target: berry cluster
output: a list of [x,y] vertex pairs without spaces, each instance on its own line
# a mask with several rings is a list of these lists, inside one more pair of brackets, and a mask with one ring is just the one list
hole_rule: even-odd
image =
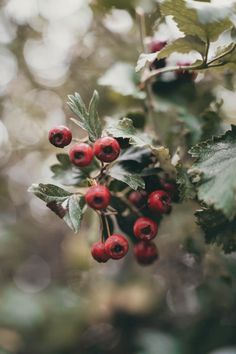
[[[128,230],[119,223],[119,215],[117,217],[118,223],[121,229],[133,239],[134,243],[134,255],[139,264],[144,265],[152,264],[158,257],[158,250],[153,240],[157,235],[159,225],[162,215],[171,213],[171,201],[176,199],[176,187],[173,182],[170,182],[165,179],[157,177],[159,182],[146,180],[146,190],[131,191],[128,187],[128,191],[121,191],[123,197],[127,202],[134,217],[131,224],[129,221],[127,224],[131,225],[132,231]],[[95,179],[91,180],[90,186],[85,193],[84,198],[87,205],[98,213],[103,224],[105,218],[106,232],[105,236],[102,224],[102,232],[101,241],[92,245],[91,252],[93,258],[100,263],[106,262],[110,259],[118,260],[126,255],[129,249],[129,245],[128,241],[123,235],[111,232],[109,226],[107,216],[112,212],[117,215],[121,212],[113,207],[113,194],[110,189],[106,184],[106,178],[104,178],[104,183],[100,183],[103,179]],[[118,158],[121,152],[120,141],[110,136],[106,136],[98,139],[92,144],[82,142],[74,144],[69,151],[69,158],[72,164],[80,168],[90,165],[95,157],[101,161],[101,173],[106,173],[106,167]],[[67,127],[59,126],[49,131],[49,141],[56,147],[63,148],[71,143],[72,139],[71,131]]]

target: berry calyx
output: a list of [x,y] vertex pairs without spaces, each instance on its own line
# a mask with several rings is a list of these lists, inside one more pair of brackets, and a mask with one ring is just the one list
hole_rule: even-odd
[[137,219],[133,227],[133,231],[135,236],[139,239],[145,241],[149,241],[154,238],[156,237],[158,231],[158,227],[157,223],[149,218],[145,217],[141,217]]
[[171,208],[171,198],[169,193],[165,191],[161,190],[156,190],[149,195],[148,202],[148,207],[153,211],[157,212],[161,214],[165,214],[170,212]]
[[141,208],[145,206],[147,197],[147,193],[143,190],[139,191],[133,191],[129,194],[128,198],[131,203],[138,208]]
[[158,259],[158,250],[156,245],[152,242],[147,242],[141,241],[134,246],[134,254],[136,259],[139,264],[144,265],[149,265],[153,263],[154,261]]
[[111,162],[115,160],[119,156],[120,152],[120,146],[117,140],[112,137],[104,137],[97,140],[94,145],[94,153],[95,155],[100,161],[105,162]]
[[105,246],[103,242],[98,242],[94,244],[93,244],[91,248],[91,254],[94,259],[98,262],[100,263],[104,263],[108,261],[110,258],[110,256],[106,253],[105,248]]
[[51,144],[59,148],[63,148],[68,145],[69,145],[72,139],[72,135],[71,131],[68,127],[64,126],[57,126],[59,127],[52,128],[49,132],[49,133],[48,137]]
[[84,143],[80,143],[76,144],[70,149],[69,154],[70,161],[75,165],[79,167],[84,167],[89,165],[93,159],[93,151],[92,147],[88,144]]
[[123,236],[119,234],[113,234],[106,240],[105,245],[105,250],[108,255],[113,259],[118,259],[122,258],[127,254],[129,247],[129,245],[127,239]]
[[85,198],[86,202],[91,208],[99,210],[104,209],[108,206],[110,202],[111,196],[110,192],[106,186],[100,185],[95,185],[91,187],[90,187],[87,192],[86,191]]

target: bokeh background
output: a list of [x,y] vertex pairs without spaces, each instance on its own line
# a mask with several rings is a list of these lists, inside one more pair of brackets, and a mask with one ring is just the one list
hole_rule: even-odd
[[[50,165],[56,161],[54,148],[47,142],[47,133],[50,128],[59,124],[73,125],[69,120],[71,113],[66,105],[67,95],[78,91],[87,103],[94,89],[98,90],[101,98],[99,108],[100,115],[113,115],[119,117],[129,108],[140,108],[140,101],[136,99],[140,94],[132,82],[127,80],[130,70],[134,67],[141,49],[134,7],[141,6],[149,15],[147,19],[147,29],[149,36],[158,13],[155,0],[0,0],[0,98],[1,102],[0,141],[0,227],[0,354],[106,354],[236,354],[236,263],[235,254],[225,256],[217,246],[206,246],[201,232],[194,222],[195,204],[190,202],[175,206],[173,212],[161,225],[160,236],[157,242],[160,252],[160,260],[151,267],[143,268],[135,264],[132,255],[121,261],[98,264],[91,259],[89,246],[97,238],[98,220],[89,214],[84,221],[82,231],[76,236],[39,200],[26,191],[33,182],[51,182]],[[229,73],[222,84],[222,75],[207,76],[203,84],[198,78],[200,100],[210,89],[211,97],[225,100],[221,109],[226,125],[234,122],[236,107],[233,76]],[[172,126],[171,137],[180,132],[181,125],[174,126],[171,116],[163,124],[168,132]],[[159,113],[167,110],[163,103]]]

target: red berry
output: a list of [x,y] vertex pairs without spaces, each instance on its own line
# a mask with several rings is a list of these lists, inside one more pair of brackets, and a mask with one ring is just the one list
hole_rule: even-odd
[[[197,73],[193,71],[185,70],[178,69],[176,73],[177,73],[177,79],[185,81],[194,81],[196,79],[197,75]],[[182,66],[187,66],[191,65],[190,63],[186,62],[178,62],[177,65]]]
[[151,54],[152,53],[154,53],[161,50],[162,48],[166,46],[167,42],[165,41],[159,41],[154,39],[150,42],[149,46]]
[[112,137],[104,137],[97,140],[94,145],[94,153],[96,157],[100,160],[104,162],[111,162],[113,161],[119,156],[120,152],[120,146],[117,140]]
[[113,234],[106,240],[105,245],[105,250],[108,255],[113,259],[118,259],[122,258],[127,254],[129,247],[129,245],[127,239],[123,236],[119,234]]
[[156,237],[158,231],[158,227],[157,223],[149,218],[145,217],[141,217],[137,219],[133,227],[133,231],[135,236],[139,239],[145,241],[149,241],[154,238]]
[[99,209],[104,209],[108,206],[110,202],[111,196],[110,192],[106,186],[100,185],[96,185],[89,188],[85,195],[85,199],[87,203],[91,208],[101,210]]
[[129,194],[128,198],[130,202],[138,208],[140,208],[144,207],[146,202],[147,194],[145,191],[141,190],[139,191],[133,191]]
[[177,201],[178,199],[178,189],[175,183],[173,182],[166,181],[165,179],[160,179],[161,186],[164,190],[170,194],[172,200],[173,200]]
[[153,263],[154,261],[158,259],[158,250],[156,246],[153,242],[147,242],[141,241],[134,246],[134,254],[136,259],[139,264],[144,265],[149,265]]
[[161,214],[168,213],[170,212],[171,208],[171,198],[169,193],[165,191],[161,190],[156,190],[149,195],[148,202],[148,207],[153,211],[155,211]]
[[64,148],[65,146],[69,145],[72,139],[72,135],[71,131],[68,127],[64,126],[59,126],[50,130],[49,133],[48,137],[51,144],[55,146],[60,148]]
[[76,144],[70,149],[69,154],[70,161],[77,166],[82,167],[88,166],[91,162],[93,159],[93,151],[92,147],[88,144],[84,143],[80,143]]
[[109,258],[110,260],[110,256],[106,253],[105,248],[105,247],[104,243],[100,242],[96,242],[98,243],[93,244],[91,248],[91,252],[92,256],[96,261],[100,263],[104,263],[108,261]]

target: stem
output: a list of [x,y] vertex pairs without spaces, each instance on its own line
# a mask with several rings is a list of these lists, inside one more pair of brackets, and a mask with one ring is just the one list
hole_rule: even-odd
[[[212,67],[211,64],[214,63],[214,62],[219,60],[225,56],[231,53],[235,50],[236,46],[236,44],[234,44],[231,49],[226,52],[223,53],[215,58],[208,62],[208,66]],[[218,65],[216,66],[220,66],[222,65]]]
[[122,200],[128,207],[131,210],[140,217],[141,215],[142,217],[142,215],[138,209],[124,196],[122,192],[118,192],[117,194],[116,192],[116,196]]
[[109,226],[109,222],[108,222],[106,214],[103,213],[102,216],[104,220],[106,226],[108,237],[112,236],[111,235],[110,227]]
[[[153,103],[152,92],[150,84],[149,83],[143,87],[146,93],[146,102],[148,117],[149,124],[150,130],[152,130],[156,131],[156,126],[155,121],[153,115],[153,108],[154,104]],[[145,18],[145,14],[142,8],[138,7],[137,9],[136,7],[136,15],[139,28],[141,47],[143,52],[146,53],[148,52],[145,44],[146,30]],[[146,66],[148,65],[147,63]]]

